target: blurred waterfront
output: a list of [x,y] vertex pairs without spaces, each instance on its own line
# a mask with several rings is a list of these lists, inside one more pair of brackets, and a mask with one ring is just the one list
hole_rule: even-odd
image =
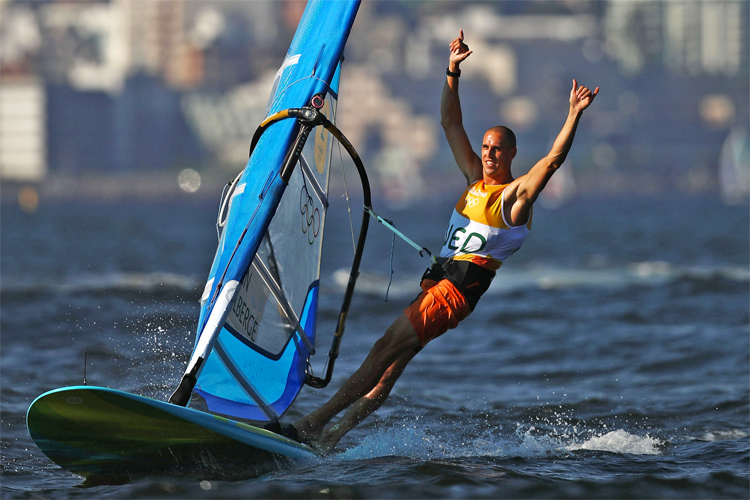
[[[749,182],[748,121],[748,3],[740,0],[666,1],[587,0],[471,2],[363,1],[347,47],[337,122],[364,158],[381,198],[399,207],[456,186],[442,175],[455,169],[439,125],[439,102],[449,41],[462,29],[474,54],[463,66],[462,99],[469,135],[476,144],[487,127],[503,122],[515,130],[520,144],[513,171],[519,175],[547,151],[564,118],[571,78],[602,89],[596,104],[587,113],[566,166],[547,191],[547,204],[558,205],[575,193],[714,193],[730,204],[746,200]],[[217,197],[222,185],[244,167],[250,138],[264,114],[272,79],[285,54],[305,2],[292,1],[38,1],[0,0],[0,167],[4,202],[17,202],[31,212],[46,199],[203,196]]]

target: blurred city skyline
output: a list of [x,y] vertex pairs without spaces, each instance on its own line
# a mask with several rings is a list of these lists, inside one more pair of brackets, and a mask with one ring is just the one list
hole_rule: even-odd
[[[439,100],[450,41],[462,28],[473,54],[462,66],[461,95],[467,130],[476,148],[484,129],[501,122],[515,130],[520,143],[513,174],[520,175],[546,153],[565,116],[571,78],[602,89],[595,105],[586,113],[568,162],[548,190],[548,203],[557,203],[576,192],[716,192],[730,202],[746,199],[749,184],[748,119],[748,3],[741,0],[570,0],[477,2],[363,1],[346,48],[337,123],[362,155],[377,186],[392,203],[405,203],[461,182],[461,175],[444,180],[455,167],[439,126]],[[158,196],[165,186],[190,192],[231,179],[245,166],[249,140],[264,115],[271,82],[285,54],[305,5],[305,1],[180,0],[26,1],[0,0],[0,177],[5,185],[31,186],[50,195],[96,191],[114,194],[128,189]]]

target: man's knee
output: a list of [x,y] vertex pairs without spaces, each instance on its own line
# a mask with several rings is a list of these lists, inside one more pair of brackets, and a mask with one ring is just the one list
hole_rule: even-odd
[[398,357],[397,344],[394,340],[394,338],[390,331],[386,331],[384,335],[376,341],[372,349],[372,361],[384,370],[392,361]]
[[365,397],[382,402],[389,394],[397,381],[404,371],[407,365],[420,349],[416,349],[407,352],[403,354],[392,363],[387,368],[376,385]]
[[395,361],[405,353],[415,350],[415,353],[422,346],[412,326],[406,318],[402,316],[391,325],[380,339],[374,344],[373,352],[385,362],[389,365]]

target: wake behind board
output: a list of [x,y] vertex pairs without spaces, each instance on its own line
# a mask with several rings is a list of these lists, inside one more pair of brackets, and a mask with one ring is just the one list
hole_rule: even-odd
[[317,457],[313,449],[278,434],[250,425],[207,413],[103,387],[76,386],[57,389],[38,396],[27,412],[27,427],[32,438],[43,453],[61,467],[84,477],[99,476],[134,477],[161,474],[199,474],[206,478],[252,477],[280,468],[299,460]]

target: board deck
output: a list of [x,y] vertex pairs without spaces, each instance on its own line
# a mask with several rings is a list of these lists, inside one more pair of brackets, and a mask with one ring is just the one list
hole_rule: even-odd
[[32,438],[45,455],[62,467],[80,476],[120,476],[133,477],[158,474],[199,474],[207,478],[250,477],[281,468],[298,460],[309,459],[318,456],[312,448],[264,429],[215,415],[108,388],[89,386],[75,386],[52,390],[38,397],[28,409],[27,426]]

